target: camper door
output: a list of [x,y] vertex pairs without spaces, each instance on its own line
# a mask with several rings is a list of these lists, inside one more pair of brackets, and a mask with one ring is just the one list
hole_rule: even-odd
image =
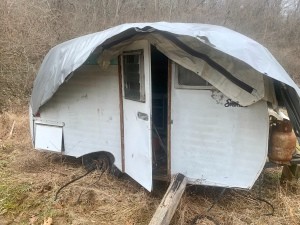
[[150,59],[150,44],[146,41],[136,41],[124,50],[121,57],[122,73],[123,114],[124,138],[124,166],[125,172],[133,178],[144,187],[151,192],[152,186],[152,153],[151,130],[151,93],[150,89],[151,85],[150,72],[151,68]]

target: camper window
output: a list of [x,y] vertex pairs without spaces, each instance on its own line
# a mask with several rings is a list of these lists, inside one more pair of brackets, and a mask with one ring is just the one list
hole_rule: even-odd
[[211,84],[202,78],[197,74],[192,71],[185,68],[179,65],[177,65],[176,75],[177,75],[175,84],[176,86],[176,88],[195,89],[209,89],[212,87]]
[[144,52],[141,50],[137,51],[123,52],[123,67],[124,97],[127,99],[131,100],[144,102],[145,100],[144,76],[143,54],[143,53]]

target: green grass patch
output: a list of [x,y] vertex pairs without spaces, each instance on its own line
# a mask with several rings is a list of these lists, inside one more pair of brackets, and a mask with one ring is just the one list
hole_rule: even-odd
[[28,196],[28,192],[30,191],[31,185],[27,183],[15,184],[8,183],[4,182],[1,182],[0,187],[0,215],[8,214],[13,215],[15,215],[21,212],[24,208],[24,202]]

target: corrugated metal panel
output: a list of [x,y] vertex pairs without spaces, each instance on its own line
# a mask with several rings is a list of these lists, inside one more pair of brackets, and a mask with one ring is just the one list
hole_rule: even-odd
[[117,66],[111,66],[107,69],[102,69],[98,66],[84,66],[75,72],[74,76],[58,90],[51,100],[40,110],[41,118],[65,123],[63,131],[65,154],[78,157],[91,152],[104,151],[111,152],[115,157],[115,164],[121,170],[120,129],[119,89],[118,84],[118,71]]
[[173,83],[172,92],[172,117],[173,123],[171,129],[171,170],[172,174],[181,173],[187,176],[190,183],[219,186],[231,187],[250,188],[258,177],[265,163],[267,153],[268,139],[268,117],[267,104],[264,100],[247,107],[225,107],[228,98],[221,93],[215,90],[197,90],[175,89]]

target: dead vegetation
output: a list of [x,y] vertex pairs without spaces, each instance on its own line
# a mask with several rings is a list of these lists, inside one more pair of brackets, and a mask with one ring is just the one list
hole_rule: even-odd
[[[64,184],[85,172],[81,164],[81,160],[58,155],[34,151],[31,146],[27,113],[17,113],[8,112],[0,115],[1,124],[0,159],[0,224],[6,225],[11,224],[71,224],[75,225],[96,224],[123,224],[127,225],[148,224],[168,186],[166,183],[155,182],[153,193],[149,193],[127,176],[117,178],[105,172],[99,180],[100,173],[96,171],[73,183],[61,191],[56,202],[54,199],[56,191]],[[251,192],[239,190],[227,190],[211,210],[207,214],[207,209],[211,206],[221,190],[221,188],[189,186],[182,199],[171,224],[189,225],[197,215],[207,215],[222,224],[285,224],[298,225],[300,220],[300,182],[280,184],[281,168],[266,169],[260,189],[259,185],[260,179]],[[275,207],[274,215],[266,215],[273,210],[267,203],[257,200],[259,196],[271,203]],[[206,218],[199,218],[196,224],[214,224]],[[11,136],[8,135],[15,120],[15,127]]]
[[[0,5],[0,87],[0,224],[123,224],[128,225],[148,223],[167,187],[164,183],[155,184],[155,192],[150,194],[128,177],[117,179],[106,173],[96,182],[100,174],[95,172],[76,182],[63,190],[57,201],[53,200],[56,191],[65,183],[84,172],[80,161],[55,155],[41,153],[32,150],[28,128],[27,105],[34,77],[44,56],[51,47],[63,41],[85,34],[98,31],[121,23],[159,21],[196,22],[223,25],[250,36],[267,46],[295,80],[300,82],[299,72],[300,68],[300,4],[300,0],[226,0],[222,1],[190,0],[157,0],[151,1],[129,0],[105,0],[101,1],[91,0],[82,1],[78,0],[63,1],[59,0],[1,0]],[[280,169],[266,170],[260,194],[258,183],[250,193],[229,189],[211,211],[207,214],[224,224],[300,224],[299,182],[283,184],[279,183]],[[194,217],[200,214],[204,216],[221,189],[205,187],[188,187],[171,224],[190,224]],[[263,215],[271,211],[269,205],[249,197],[261,195],[276,207],[274,216]],[[197,224],[213,224],[206,218],[197,220]]]
[[156,0],[152,1],[138,0],[104,0],[100,1],[92,0],[81,1],[77,0],[64,1],[60,0],[14,0],[1,0],[0,5],[0,13],[1,17],[0,28],[0,87],[0,111],[16,110],[16,105],[23,105],[28,100],[31,90],[33,80],[43,58],[50,48],[57,44],[72,38],[89,33],[99,31],[121,23],[136,22],[165,21],[206,23],[226,26],[253,38],[265,45],[283,65],[292,77],[299,82],[300,58],[300,31],[298,27],[300,23],[300,0],[216,0],[211,1],[205,0]]

